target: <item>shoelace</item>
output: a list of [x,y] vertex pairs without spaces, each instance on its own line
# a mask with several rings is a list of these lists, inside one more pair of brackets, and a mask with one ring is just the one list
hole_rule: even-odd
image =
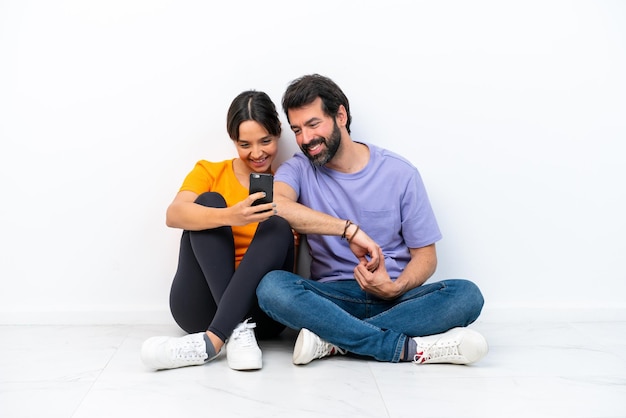
[[249,319],[248,319],[235,328],[232,335],[232,338],[238,340],[241,344],[241,346],[248,347],[255,345],[255,338],[254,333],[252,330],[256,327],[256,323],[248,323]]
[[205,346],[204,342],[198,341],[188,340],[182,345],[174,347],[173,353],[173,357],[177,359],[192,361],[198,359],[202,359],[206,358]]
[[438,358],[442,357],[455,356],[459,356],[458,348],[458,344],[442,346],[437,346],[436,342],[425,348],[421,351],[418,351],[413,358],[413,362],[418,364],[423,363],[429,360]]
[[321,358],[327,356],[333,355],[339,353],[344,355],[347,351],[340,348],[328,342],[322,341],[324,340],[319,339],[319,343],[317,345],[315,355],[316,358]]

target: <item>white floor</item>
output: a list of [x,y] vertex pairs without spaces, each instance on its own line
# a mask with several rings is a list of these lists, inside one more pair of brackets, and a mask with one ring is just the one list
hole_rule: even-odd
[[305,366],[293,366],[290,360],[295,333],[287,331],[281,340],[261,343],[265,364],[261,371],[239,372],[228,369],[225,356],[204,366],[156,372],[145,369],[139,358],[139,348],[145,338],[155,335],[179,335],[180,331],[173,325],[75,326],[0,326],[0,418],[29,417],[192,417],[575,417],[626,417],[626,322],[546,323],[537,322],[512,324],[479,322],[471,326],[485,335],[490,344],[490,354],[474,366],[393,364],[345,357],[335,357],[317,361]]

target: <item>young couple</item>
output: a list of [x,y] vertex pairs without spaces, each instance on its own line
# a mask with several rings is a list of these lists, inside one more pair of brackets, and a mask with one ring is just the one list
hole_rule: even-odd
[[[442,237],[418,171],[405,158],[372,144],[354,141],[350,135],[350,103],[340,88],[329,78],[314,74],[294,80],[283,95],[282,106],[301,151],[280,166],[275,174],[274,203],[251,205],[263,192],[248,195],[250,173],[271,173],[282,129],[275,106],[265,93],[247,90],[234,99],[227,114],[227,131],[237,150],[238,158],[221,162],[199,161],[187,177],[167,212],[167,226],[183,229],[178,266],[170,294],[170,309],[175,320],[188,335],[181,337],[152,337],[143,343],[141,354],[144,363],[155,370],[205,364],[225,349],[229,367],[238,370],[261,369],[263,357],[255,339],[275,337],[288,327],[299,331],[293,351],[293,364],[304,364],[326,356],[350,353],[388,362],[441,363],[468,364],[482,359],[489,349],[483,335],[466,327],[477,319],[484,304],[479,287],[467,280],[455,279],[426,283],[437,267],[435,244]],[[294,231],[306,235],[312,261],[309,279],[294,274]]]

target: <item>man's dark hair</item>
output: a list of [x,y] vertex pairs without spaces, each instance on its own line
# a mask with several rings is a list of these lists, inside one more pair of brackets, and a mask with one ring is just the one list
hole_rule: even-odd
[[303,76],[291,82],[283,96],[282,103],[283,109],[289,121],[288,110],[300,108],[313,102],[319,97],[322,101],[322,109],[325,114],[333,118],[336,117],[340,105],[343,105],[346,110],[347,118],[346,128],[349,134],[350,130],[351,117],[348,99],[338,85],[329,78],[316,74],[312,74]]

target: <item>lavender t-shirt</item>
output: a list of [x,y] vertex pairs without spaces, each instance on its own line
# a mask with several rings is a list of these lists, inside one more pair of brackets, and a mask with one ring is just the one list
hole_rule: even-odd
[[[381,246],[385,259],[385,266],[390,276],[394,279],[398,277],[410,260],[409,248],[419,248],[432,244],[442,238],[419,172],[411,163],[397,154],[367,143],[370,153],[370,160],[364,169],[356,173],[347,174],[323,167],[313,166],[305,155],[298,153],[279,167],[274,180],[286,183],[295,190],[299,202],[308,207],[341,219],[348,219],[359,225],[369,236]],[[346,242],[338,236],[308,234],[307,239],[312,257],[310,277],[315,280],[327,281],[354,279],[353,271],[358,261]]]

